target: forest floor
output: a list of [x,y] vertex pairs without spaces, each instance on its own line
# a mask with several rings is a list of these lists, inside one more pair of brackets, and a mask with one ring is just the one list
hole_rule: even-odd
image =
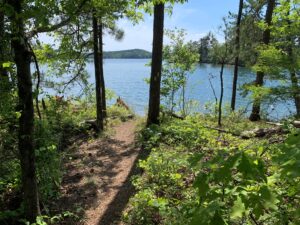
[[92,140],[83,140],[75,142],[68,152],[64,166],[65,171],[62,182],[61,193],[61,198],[55,204],[60,211],[72,211],[81,218],[75,224],[74,219],[62,222],[64,224],[102,225],[122,224],[121,219],[122,212],[125,208],[129,199],[134,192],[130,179],[132,175],[137,173],[136,163],[140,155],[141,149],[136,143],[135,139],[136,121],[132,120],[120,124],[112,128],[112,134]]

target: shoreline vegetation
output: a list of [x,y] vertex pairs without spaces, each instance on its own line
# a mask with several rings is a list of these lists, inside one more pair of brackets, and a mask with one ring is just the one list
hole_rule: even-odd
[[150,59],[151,57],[151,52],[145,51],[147,50],[137,49],[132,49],[128,50],[110,51],[104,51],[104,56],[103,54],[104,59]]

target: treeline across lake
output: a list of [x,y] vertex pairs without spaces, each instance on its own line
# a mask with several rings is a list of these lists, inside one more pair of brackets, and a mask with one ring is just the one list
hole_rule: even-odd
[[[223,21],[221,30],[224,40],[218,42],[211,32],[198,42],[187,41],[185,29],[164,30],[164,18],[175,4],[187,4],[185,0],[105,0],[99,1],[77,0],[52,1],[46,0],[0,0],[0,161],[0,224],[82,224],[88,209],[75,204],[71,211],[66,210],[68,201],[62,198],[62,182],[78,182],[83,177],[76,173],[70,181],[63,178],[68,161],[78,159],[76,144],[80,142],[97,142],[98,138],[107,141],[108,150],[111,144],[107,130],[116,123],[135,118],[133,113],[122,99],[118,98],[117,105],[108,106],[107,101],[116,98],[106,87],[103,64],[104,57],[150,57],[150,53],[139,50],[103,53],[103,36],[107,35],[120,41],[125,33],[117,24],[118,19],[126,18],[134,24],[141,22],[145,14],[153,15],[153,42],[151,54],[151,74],[148,80],[149,98],[146,118],[139,124],[143,127],[138,134],[140,146],[149,153],[149,158],[139,163],[145,173],[133,181],[137,191],[124,212],[124,222],[130,224],[189,224],[193,225],[210,224],[279,224],[290,225],[299,224],[299,175],[300,156],[299,135],[300,99],[300,46],[299,42],[300,18],[300,0],[239,0],[239,12],[231,12]],[[217,76],[220,82],[220,93],[215,92],[213,80],[208,80],[214,96],[209,115],[203,115],[190,109],[198,101],[189,101],[187,94],[187,79],[195,70],[199,61],[220,64],[220,70]],[[292,101],[295,114],[277,123],[262,122],[262,102],[275,102],[279,100]],[[251,111],[248,118],[236,104],[239,76],[239,65],[245,65],[255,72],[255,80],[241,84],[243,94],[251,97]],[[230,105],[228,109],[224,109],[224,71],[227,64],[234,64]],[[95,79],[93,83],[89,82],[87,64],[91,55]],[[55,40],[55,45],[44,44],[39,37],[43,33]],[[85,197],[81,191],[73,201],[84,206]],[[82,191],[87,195],[95,183],[87,177],[89,184]],[[81,92],[69,98],[63,97],[79,86]],[[44,92],[50,85],[58,94],[50,95]],[[40,65],[47,65],[48,71],[42,74]],[[169,44],[163,44],[164,35],[170,39]],[[265,86],[267,79],[273,81],[275,85]],[[88,173],[94,173],[95,169],[90,169]],[[73,152],[68,148],[73,144]]]
[[144,59],[151,58],[151,53],[145,50],[139,49],[132,49],[130,50],[114,51],[110,51],[104,52],[104,58],[107,59]]

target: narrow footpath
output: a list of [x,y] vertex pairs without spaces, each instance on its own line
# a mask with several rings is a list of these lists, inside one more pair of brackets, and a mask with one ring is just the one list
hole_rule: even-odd
[[[67,157],[67,161],[65,164],[65,174],[63,178],[61,190],[62,196],[58,203],[60,209],[67,211],[75,211],[80,217],[80,221],[75,224],[90,225],[102,225],[121,224],[120,220],[122,212],[134,190],[131,184],[130,179],[131,175],[135,172],[135,165],[141,149],[135,145],[135,133],[136,121],[130,120],[119,125],[113,128],[113,134],[109,137],[105,137],[90,141],[83,141],[80,143],[75,143]],[[74,221],[64,221],[64,224],[74,224]]]

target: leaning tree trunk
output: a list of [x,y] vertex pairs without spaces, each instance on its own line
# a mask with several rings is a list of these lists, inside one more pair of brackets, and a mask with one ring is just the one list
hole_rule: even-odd
[[102,98],[102,102],[103,118],[106,118],[107,114],[106,101],[106,97],[105,82],[104,77],[103,60],[103,26],[102,21],[100,21],[99,26],[99,32],[98,36],[99,40],[99,52],[100,56],[99,57],[100,76],[101,84],[100,82],[102,92],[101,96]]
[[159,124],[160,100],[160,94],[162,66],[162,58],[163,40],[164,18],[164,5],[165,4],[161,3],[154,6],[154,14],[153,37],[152,60],[151,71],[150,86],[149,101],[148,116],[147,121],[147,125],[154,124]]
[[34,112],[32,88],[32,83],[30,66],[31,60],[31,53],[27,45],[24,30],[24,22],[21,15],[23,0],[11,0],[9,3],[14,12],[13,16],[11,17],[12,31],[12,47],[14,51],[14,54],[17,71],[18,90],[19,102],[19,110],[21,113],[19,120],[19,133],[18,137],[19,143],[18,143],[20,155],[22,178],[22,183],[24,203],[25,217],[29,221],[33,222],[40,213],[38,193],[36,174],[35,157],[33,134],[34,130]]
[[101,79],[101,72],[100,61],[101,55],[99,47],[99,38],[98,21],[95,15],[93,15],[93,43],[94,59],[95,75],[96,95],[96,112],[97,116],[96,121],[98,131],[102,131],[103,129],[103,117],[102,98]]
[[238,75],[239,60],[240,44],[240,27],[242,14],[243,6],[243,0],[240,0],[239,7],[238,18],[237,16],[236,30],[235,49],[235,55],[236,53],[234,69],[233,84],[232,91],[231,108],[233,112],[235,110],[236,100],[237,85]]
[[[266,23],[268,27],[264,30],[263,35],[263,44],[268,45],[270,41],[270,38],[271,34],[269,26],[271,25],[272,21],[273,12],[275,7],[275,0],[268,0],[268,2],[265,19],[265,23]],[[262,118],[260,117],[261,99],[259,98],[255,98],[254,101],[251,114],[249,118],[252,121],[258,121]],[[255,85],[258,87],[262,87],[264,82],[264,72],[260,71],[258,71],[256,75]]]

